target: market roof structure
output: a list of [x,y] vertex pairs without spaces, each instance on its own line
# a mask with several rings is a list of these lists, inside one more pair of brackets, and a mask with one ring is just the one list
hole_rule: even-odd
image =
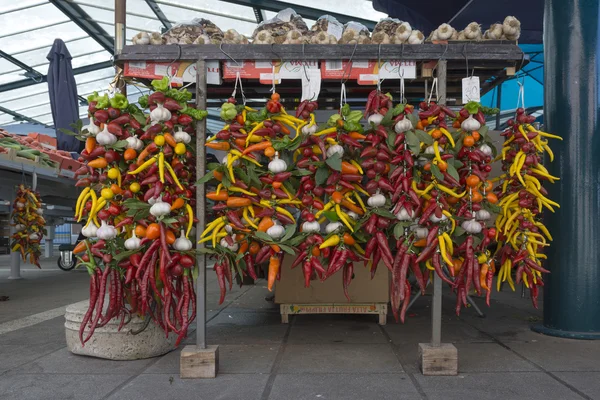
[[[80,103],[80,116],[85,118],[87,107],[86,97],[93,92],[107,90],[115,74],[112,64],[114,44],[114,0],[78,0],[74,1],[52,0],[23,0],[17,3],[3,2],[0,6],[0,40],[2,44],[0,51],[0,127],[10,125],[18,121],[52,127],[53,123],[46,77],[49,63],[46,57],[55,38],[62,38],[73,57],[72,62]],[[341,23],[352,20],[364,23],[372,29],[377,21],[387,15],[374,10],[369,0],[333,0],[325,2],[318,0],[304,0],[300,6],[289,0],[127,0],[127,45],[133,36],[139,32],[164,31],[177,23],[197,18],[205,18],[226,29],[233,28],[249,37],[258,23],[274,16],[279,11],[292,6],[303,17],[309,26],[319,17],[325,14],[334,15]],[[129,93],[130,101],[134,102],[145,92],[131,87]]]

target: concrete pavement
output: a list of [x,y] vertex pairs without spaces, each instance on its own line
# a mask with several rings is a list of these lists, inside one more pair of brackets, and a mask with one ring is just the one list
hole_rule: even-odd
[[[390,315],[387,326],[379,327],[374,316],[307,315],[292,317],[289,325],[281,325],[278,306],[264,300],[268,293],[263,281],[230,292],[224,304],[217,308],[218,288],[212,271],[208,271],[208,336],[210,343],[220,344],[219,376],[211,380],[179,380],[179,349],[159,358],[127,362],[101,360],[73,355],[65,349],[64,317],[43,314],[87,297],[87,273],[78,271],[26,272],[22,281],[7,281],[0,266],[0,295],[10,295],[10,301],[0,303],[0,360],[0,399],[177,399],[190,398],[211,400],[218,399],[294,400],[299,399],[513,399],[600,399],[600,342],[567,340],[540,335],[529,331],[529,325],[541,319],[541,312],[533,309],[528,299],[520,299],[520,293],[505,292],[494,295],[495,300],[489,309],[477,298],[487,316],[480,319],[472,309],[463,310],[460,319],[453,314],[454,295],[445,295],[442,340],[456,344],[459,354],[459,377],[423,377],[417,369],[417,342],[428,342],[430,335],[430,296],[423,296],[410,311],[405,325],[396,324]],[[33,314],[42,314],[38,322],[18,329],[23,318]],[[195,336],[193,332],[185,343],[194,343]]]

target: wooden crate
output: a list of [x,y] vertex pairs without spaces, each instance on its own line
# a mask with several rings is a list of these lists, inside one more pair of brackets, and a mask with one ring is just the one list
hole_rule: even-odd
[[380,325],[385,325],[387,318],[387,303],[368,303],[364,304],[356,303],[348,303],[344,304],[280,304],[280,311],[282,319],[282,323],[289,323],[289,315],[308,314],[369,314],[378,315],[378,321]]

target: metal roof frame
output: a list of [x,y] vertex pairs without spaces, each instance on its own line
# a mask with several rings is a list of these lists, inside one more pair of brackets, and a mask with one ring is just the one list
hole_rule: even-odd
[[160,7],[155,0],[145,0],[147,4],[156,16],[161,22],[166,30],[170,29],[172,25]]
[[52,4],[65,14],[70,20],[76,24],[85,32],[96,41],[111,54],[114,54],[114,38],[109,34],[78,5],[70,1],[54,0],[49,0]]
[[17,121],[26,121],[34,124],[38,124],[46,127],[50,127],[50,125],[44,124],[39,121],[29,117],[1,106],[0,107],[0,112],[13,116]]

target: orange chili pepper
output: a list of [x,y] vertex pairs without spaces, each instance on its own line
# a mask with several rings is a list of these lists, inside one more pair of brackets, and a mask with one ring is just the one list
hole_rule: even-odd
[[366,136],[359,133],[360,132],[353,131],[348,134],[350,137],[351,138],[355,140],[365,140],[366,138]]
[[108,164],[105,158],[98,158],[94,160],[88,162],[88,166],[94,168],[101,169],[106,168],[107,164]]
[[218,195],[216,192],[211,192],[207,193],[206,197],[211,200],[216,201],[227,201],[229,197],[228,192],[224,190],[221,190]]
[[278,124],[280,125],[280,129],[281,133],[286,134],[284,135],[289,135],[291,133],[290,129],[289,129],[283,124]]
[[271,292],[277,276],[279,272],[280,266],[280,261],[278,257],[276,256],[271,256],[270,258],[268,272],[268,290]]
[[359,172],[358,168],[348,162],[342,160],[341,169],[342,174],[358,174]]
[[185,202],[182,197],[177,197],[173,202],[171,206],[171,211],[179,209],[184,206]]
[[412,244],[416,247],[425,247],[427,243],[426,237],[422,239],[418,240]]
[[344,199],[341,201],[341,205],[353,212],[354,212],[359,215],[363,215],[364,213],[363,209],[350,202],[346,199]]
[[176,237],[173,231],[169,230],[167,230],[165,234],[167,243],[168,244],[170,245],[174,243],[176,239]]
[[343,238],[344,244],[350,245],[354,245],[356,242],[354,238],[348,233],[346,233],[348,232],[344,233]]
[[227,207],[232,208],[236,208],[249,206],[253,203],[250,199],[242,197],[229,197],[227,200]]
[[163,135],[168,145],[174,148],[177,144],[177,143],[174,138],[170,133],[164,133]]
[[246,145],[246,139],[242,138],[236,138],[234,141],[237,146],[241,148],[244,148]]
[[146,230],[146,238],[153,240],[159,238],[160,236],[160,228],[158,224],[156,223],[151,223]]
[[258,226],[258,231],[265,232],[271,227],[274,225],[274,224],[271,218],[269,217],[263,217],[259,223]]
[[240,247],[238,251],[238,254],[245,254],[249,247],[249,245],[247,241],[245,241],[240,244]]
[[82,252],[86,250],[86,241],[84,240],[77,244],[73,250],[73,254],[77,254]]
[[214,169],[213,174],[214,176],[217,181],[222,181],[224,174],[222,172],[215,170]]
[[85,147],[85,149],[89,155],[90,155],[96,146],[96,139],[93,137],[88,137],[86,140]]
[[211,143],[206,143],[205,146],[215,150],[227,151],[230,150],[230,144],[227,142],[209,142]]
[[251,145],[245,149],[244,150],[242,154],[247,154],[251,152],[264,150],[269,147],[271,147],[271,142],[267,140]]

